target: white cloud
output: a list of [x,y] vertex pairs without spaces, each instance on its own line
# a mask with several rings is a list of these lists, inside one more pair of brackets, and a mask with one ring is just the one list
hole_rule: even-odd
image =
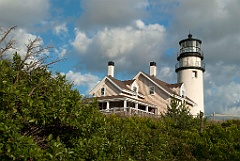
[[68,32],[68,30],[66,26],[66,23],[63,23],[54,27],[54,32],[57,36],[58,35],[64,34]]
[[239,104],[240,96],[240,75],[236,72],[233,71],[238,71],[239,66],[233,65],[226,65],[223,63],[218,63],[214,65],[208,65],[207,71],[204,75],[205,79],[205,103],[206,111],[209,113],[207,114],[215,112],[217,113],[232,114],[231,110],[232,111],[235,110],[236,112],[240,110],[240,102]]
[[144,29],[145,25],[143,21],[139,20],[136,21],[136,26],[140,29]]
[[61,58],[63,58],[67,53],[67,46],[63,46],[63,47],[58,48],[60,49],[55,49],[54,52],[58,54],[57,55]]
[[204,72],[205,80],[205,81],[214,83],[217,86],[221,86],[229,83],[235,81],[234,79],[239,78],[240,78],[240,76],[238,72],[235,72],[239,70],[239,66],[234,64],[226,64],[222,62],[219,63],[213,64],[208,64],[207,69],[206,67],[207,71],[206,75]]
[[70,71],[66,73],[66,77],[69,81],[73,82],[74,85],[79,86],[86,86],[88,88],[87,93],[95,86],[100,79],[96,76],[91,74],[81,74],[80,72],[76,72],[76,73],[72,71]]
[[208,111],[219,113],[231,115],[239,115],[240,117],[240,84],[233,82],[230,83],[230,84],[222,86],[213,86],[205,91],[207,100],[206,102],[205,100],[207,108],[208,107],[212,109],[208,109]]
[[9,26],[14,26],[16,25],[21,27],[30,26],[34,24],[38,23],[48,16],[48,10],[50,6],[49,1],[47,0],[19,0],[15,1],[7,0],[0,0],[0,20],[2,24]]
[[92,40],[91,39],[87,37],[85,33],[80,31],[76,28],[75,27],[75,32],[76,36],[74,41],[70,44],[76,49],[77,49],[78,52],[80,52],[80,54],[85,54],[86,51],[88,47],[92,42]]
[[[158,24],[153,24],[145,25],[143,21],[137,20],[133,26],[122,27],[112,28],[106,28],[97,32],[97,33],[90,38],[83,32],[76,30],[76,37],[72,44],[79,53],[81,57],[80,59],[82,63],[86,65],[90,71],[98,71],[104,68],[105,71],[106,62],[112,60],[116,62],[117,68],[121,71],[126,71],[130,72],[140,70],[142,64],[147,64],[151,61],[161,58],[162,52],[164,49],[165,28]],[[94,66],[90,65],[94,63]]]
[[165,67],[161,67],[159,71],[159,73],[157,73],[157,77],[161,80],[162,80],[168,83],[174,83],[177,81],[175,80],[175,82],[171,82],[171,80],[174,80],[174,79],[176,75],[176,74],[173,68],[172,67],[164,66]]

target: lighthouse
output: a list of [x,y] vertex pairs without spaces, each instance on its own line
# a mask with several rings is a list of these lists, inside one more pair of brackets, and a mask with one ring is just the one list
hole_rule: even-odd
[[203,85],[204,87],[203,80],[203,74],[205,70],[205,64],[202,62],[204,58],[203,51],[202,53],[201,47],[202,41],[198,39],[194,38],[189,33],[188,38],[184,39],[179,42],[180,48],[179,53],[178,51],[177,58],[178,62],[175,67],[175,71],[177,74],[177,79],[178,83],[183,83],[184,85],[185,90],[184,94],[196,103],[194,107],[190,109],[190,113],[193,115],[197,115],[201,112],[199,111],[204,112],[204,94]]

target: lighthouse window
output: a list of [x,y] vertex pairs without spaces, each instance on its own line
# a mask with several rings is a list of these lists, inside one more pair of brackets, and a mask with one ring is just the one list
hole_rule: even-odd
[[186,42],[182,42],[182,48],[185,48],[186,46]]
[[192,73],[192,77],[195,78],[197,78],[197,71],[193,71]]
[[190,41],[185,42],[188,43],[186,45],[187,47],[191,47],[192,46],[192,42]]

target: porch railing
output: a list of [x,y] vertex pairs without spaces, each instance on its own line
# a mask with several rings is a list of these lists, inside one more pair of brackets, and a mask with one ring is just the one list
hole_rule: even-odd
[[156,115],[152,112],[149,112],[144,110],[138,109],[131,107],[112,107],[114,108],[100,110],[100,112],[107,115],[110,114],[115,114],[123,116],[138,116],[142,117],[141,116],[153,117]]

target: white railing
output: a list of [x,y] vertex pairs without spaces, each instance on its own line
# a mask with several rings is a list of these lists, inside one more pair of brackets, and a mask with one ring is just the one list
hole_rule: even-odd
[[138,109],[131,107],[112,107],[114,108],[100,110],[101,113],[106,114],[115,114],[125,116],[145,116],[152,117],[156,115],[152,112],[149,112],[144,110]]

